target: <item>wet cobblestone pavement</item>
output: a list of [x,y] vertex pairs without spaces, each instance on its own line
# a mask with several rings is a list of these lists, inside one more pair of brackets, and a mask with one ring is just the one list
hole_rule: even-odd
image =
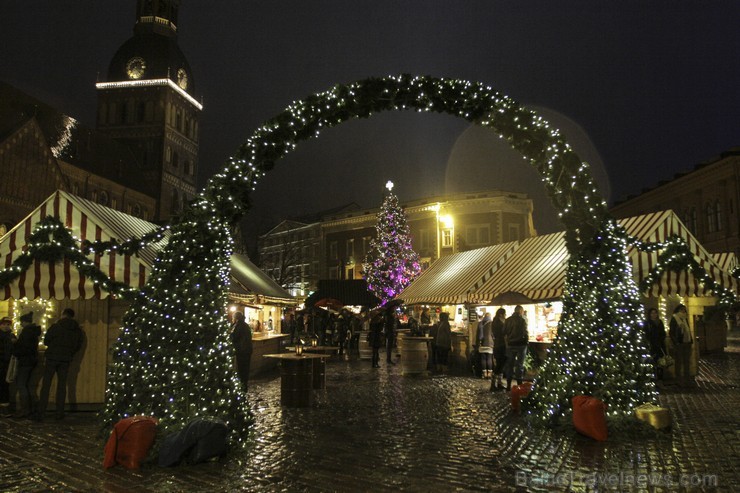
[[105,437],[97,436],[98,426],[93,413],[71,413],[64,421],[39,423],[10,419],[0,419],[0,491],[38,492],[55,491],[113,492],[252,491],[634,491],[740,491],[740,353],[734,348],[727,352],[703,357],[697,387],[688,390],[668,387],[661,391],[661,403],[672,411],[672,432],[645,431],[622,433],[611,430],[609,440],[600,444],[566,429],[555,431],[530,428],[523,419],[510,413],[507,394],[488,392],[488,381],[465,376],[436,376],[424,379],[402,377],[398,365],[372,370],[369,361],[337,361],[328,363],[326,389],[318,393],[311,409],[289,409],[280,407],[280,380],[276,373],[251,382],[249,396],[255,420],[247,449],[234,453],[222,461],[164,469],[149,463],[136,472],[117,467],[104,472],[101,466]]

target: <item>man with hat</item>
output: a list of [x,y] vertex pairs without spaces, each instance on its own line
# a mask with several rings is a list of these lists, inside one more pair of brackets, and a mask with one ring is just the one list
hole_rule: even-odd
[[8,367],[12,356],[13,346],[16,341],[16,338],[12,330],[12,319],[6,316],[0,319],[0,414],[5,416],[10,414],[10,399],[9,384],[6,380],[6,376],[8,371]]

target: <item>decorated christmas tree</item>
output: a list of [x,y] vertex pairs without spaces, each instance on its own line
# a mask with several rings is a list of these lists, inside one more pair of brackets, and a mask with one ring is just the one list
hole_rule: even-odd
[[150,281],[134,300],[132,306],[123,319],[122,331],[113,349],[113,364],[109,370],[105,408],[101,411],[105,425],[110,426],[122,418],[137,415],[156,416],[164,431],[175,431],[196,418],[214,418],[224,421],[231,430],[233,441],[241,441],[246,435],[251,418],[244,393],[233,366],[233,349],[228,338],[229,326],[226,317],[226,287],[230,273],[231,229],[227,222],[221,221],[205,201],[201,201],[201,207],[192,207],[187,214],[190,219],[174,225],[167,244],[154,265]]
[[420,272],[418,255],[413,249],[406,214],[399,204],[397,196],[392,193],[393,184],[389,181],[386,186],[388,190],[380,211],[377,216],[376,237],[370,242],[370,249],[366,256],[363,268],[368,287],[381,301],[382,306],[400,293]]
[[527,411],[549,425],[555,423],[559,417],[570,409],[572,397],[578,395],[594,396],[608,404],[607,414],[613,417],[631,415],[635,407],[656,400],[657,396],[653,376],[653,369],[648,357],[642,324],[643,312],[627,255],[627,236],[613,219],[607,219],[601,233],[578,255],[572,255],[567,272],[563,301],[563,311],[558,328],[558,336],[543,367],[535,381],[534,390],[525,401]]

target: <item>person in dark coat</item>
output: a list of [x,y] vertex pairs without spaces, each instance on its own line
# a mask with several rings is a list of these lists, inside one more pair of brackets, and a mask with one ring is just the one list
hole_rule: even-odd
[[675,308],[669,324],[669,335],[673,344],[675,365],[675,376],[681,386],[689,386],[693,381],[690,375],[690,364],[691,354],[693,350],[693,339],[688,322],[687,308],[681,304]]
[[648,347],[655,370],[656,380],[663,380],[663,369],[657,365],[657,361],[666,354],[666,331],[663,323],[656,308],[649,308],[648,315],[645,325]]
[[39,421],[43,419],[46,411],[52,379],[56,375],[57,379],[56,398],[55,404],[56,412],[55,419],[63,419],[67,388],[67,378],[70,364],[74,356],[82,347],[84,335],[78,323],[74,318],[75,312],[70,308],[65,308],[62,312],[62,317],[47,330],[44,339],[44,343],[47,347],[45,355],[45,365],[42,388],[39,400],[38,413],[36,417]]
[[246,323],[244,313],[235,311],[230,338],[235,350],[237,365],[237,372],[245,392],[248,386],[251,358],[253,350],[252,333],[250,326]]
[[288,318],[285,324],[284,333],[290,334],[290,344],[293,345],[295,340],[298,338],[297,329],[297,323],[295,317],[292,313],[288,315]]
[[370,330],[368,336],[370,344],[372,348],[372,368],[380,368],[379,361],[379,350],[382,345],[382,334],[384,325],[383,318],[380,313],[375,313],[371,318],[369,326]]
[[342,357],[348,340],[348,335],[350,331],[351,313],[346,309],[342,309],[341,313],[338,318],[337,328],[339,349],[337,354]]
[[439,321],[429,327],[429,332],[428,334],[431,339],[429,342],[431,351],[430,352],[430,359],[429,363],[432,371],[437,371],[437,353],[436,338],[439,325]]
[[428,333],[431,327],[432,322],[428,307],[423,307],[420,317],[420,328],[423,334]]
[[492,321],[492,334],[494,341],[494,354],[495,366],[493,372],[495,378],[492,378],[491,386],[491,390],[503,390],[502,377],[506,361],[506,347],[505,328],[506,312],[504,308],[499,308],[495,316]]
[[507,390],[511,390],[511,382],[514,377],[519,385],[523,384],[524,362],[528,346],[528,333],[527,322],[523,315],[524,311],[522,306],[516,305],[514,314],[507,318],[504,327],[507,347],[506,352],[506,364]]
[[1,414],[5,416],[10,415],[10,385],[6,380],[9,364],[12,357],[13,347],[16,341],[16,338],[12,330],[12,321],[10,317],[3,317],[0,321],[0,408],[2,408]]
[[42,328],[33,322],[33,312],[29,312],[20,317],[22,328],[17,341],[13,349],[13,354],[17,359],[16,389],[19,395],[20,407],[13,417],[19,418],[30,417],[36,405],[35,390],[31,384],[31,375],[37,364],[38,360],[38,346]]
[[449,313],[444,312],[440,314],[440,321],[437,327],[437,331],[435,341],[437,356],[436,360],[438,372],[448,373],[448,361],[452,346],[451,327],[449,321]]

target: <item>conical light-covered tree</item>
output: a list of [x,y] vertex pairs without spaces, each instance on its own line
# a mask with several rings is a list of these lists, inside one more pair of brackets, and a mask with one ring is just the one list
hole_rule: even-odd
[[246,437],[250,417],[246,399],[233,367],[233,349],[228,338],[229,328],[226,317],[226,287],[229,278],[232,244],[230,227],[205,200],[201,200],[200,207],[191,207],[183,221],[173,226],[169,241],[154,266],[148,283],[135,300],[123,319],[122,332],[113,349],[113,364],[109,371],[105,406],[101,413],[106,426],[110,426],[122,418],[134,415],[155,416],[165,431],[176,430],[196,418],[219,418],[233,430],[232,439],[239,441]]
[[364,273],[369,289],[380,299],[383,306],[400,293],[421,272],[418,255],[412,248],[412,243],[406,214],[399,204],[397,196],[392,193],[393,184],[389,181],[386,186],[388,191],[377,217],[376,236],[370,243],[370,249],[363,264]]
[[577,256],[571,256],[566,277],[562,316],[558,328],[558,334],[544,365],[535,381],[535,387],[525,401],[527,412],[548,423],[554,423],[562,414],[570,409],[572,397],[578,395],[594,396],[608,404],[608,416],[631,416],[635,407],[657,399],[652,366],[647,359],[648,355],[643,334],[643,312],[627,255],[627,233],[612,219],[608,219],[594,241]]

